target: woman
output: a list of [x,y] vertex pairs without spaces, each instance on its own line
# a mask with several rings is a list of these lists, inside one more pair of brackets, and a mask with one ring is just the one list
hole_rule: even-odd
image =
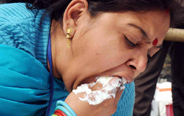
[[[164,38],[171,24],[173,24],[177,7],[177,3],[172,0],[133,0],[129,1],[123,0],[59,0],[53,1],[41,0],[29,1],[23,0],[22,2],[27,2],[28,10],[25,3],[18,3],[4,4],[0,5],[0,48],[0,53],[2,56],[0,59],[1,69],[0,90],[2,94],[0,96],[0,115],[34,115],[38,116],[43,115],[49,115],[54,113],[56,101],[62,99],[69,107],[79,116],[108,116],[113,114],[117,110],[115,109],[123,91],[122,99],[119,102],[117,111],[114,115],[128,116],[132,114],[134,90],[132,80],[139,74],[145,70],[147,61],[147,56],[153,56],[160,48]],[[111,77],[115,80],[120,78],[124,78],[131,84],[127,84],[125,91],[117,89],[115,98],[106,99],[101,103],[97,105],[90,105],[86,102],[79,100],[87,93],[76,94],[72,91],[82,84],[89,84],[95,82],[96,77],[102,76]],[[96,85],[91,89],[94,91],[104,87]],[[9,0],[4,2],[13,2]]]

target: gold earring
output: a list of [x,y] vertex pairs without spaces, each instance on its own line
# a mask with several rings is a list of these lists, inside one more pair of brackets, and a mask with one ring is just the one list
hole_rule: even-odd
[[71,33],[72,33],[72,29],[70,28],[68,28],[66,33],[67,43],[67,47],[69,50],[70,46],[70,39],[72,38]]

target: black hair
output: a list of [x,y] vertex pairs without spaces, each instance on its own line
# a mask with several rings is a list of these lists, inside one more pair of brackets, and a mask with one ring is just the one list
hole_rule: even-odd
[[[131,11],[139,12],[144,11],[169,11],[171,18],[171,27],[175,27],[184,22],[184,9],[181,4],[183,3],[183,0],[138,0],[87,0],[89,5],[88,10],[92,17],[96,16],[99,12],[112,12]],[[29,9],[46,9],[46,12],[48,12],[51,14],[51,18],[57,20],[62,20],[63,14],[67,6],[71,1],[72,0],[4,0],[4,3],[19,2],[26,2]],[[30,4],[31,2],[31,6]]]

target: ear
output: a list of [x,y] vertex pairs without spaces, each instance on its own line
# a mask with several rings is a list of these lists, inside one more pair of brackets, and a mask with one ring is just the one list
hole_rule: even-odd
[[89,12],[87,11],[88,9],[88,4],[87,0],[72,0],[67,7],[64,13],[63,18],[63,31],[66,35],[66,30],[69,28],[73,29],[72,30],[72,36],[73,36],[77,27],[77,22],[78,20],[83,14]]

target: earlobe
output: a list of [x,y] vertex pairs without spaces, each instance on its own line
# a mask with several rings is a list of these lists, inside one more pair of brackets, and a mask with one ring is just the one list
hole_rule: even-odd
[[67,7],[63,15],[63,31],[66,32],[67,28],[72,28],[72,29],[74,32],[77,26],[77,23],[79,19],[83,14],[87,12],[88,6],[88,2],[85,0],[72,0]]

